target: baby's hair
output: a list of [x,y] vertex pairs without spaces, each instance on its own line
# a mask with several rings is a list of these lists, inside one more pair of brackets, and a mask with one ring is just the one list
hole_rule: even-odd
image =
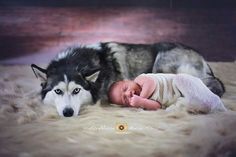
[[111,98],[112,98],[111,95],[112,90],[121,82],[125,80],[119,80],[121,81],[114,82],[111,84],[108,90],[107,97],[108,95],[108,101],[112,103]]

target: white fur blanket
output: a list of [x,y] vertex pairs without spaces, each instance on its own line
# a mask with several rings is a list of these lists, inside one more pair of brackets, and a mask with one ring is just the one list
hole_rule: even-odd
[[[63,118],[58,116],[55,109],[44,105],[41,103],[39,94],[40,86],[38,81],[34,76],[29,66],[0,66],[0,152],[0,156],[36,157],[47,156],[64,156],[68,157],[77,156],[92,156],[96,157],[103,156],[111,157],[130,156],[168,157],[178,156],[189,157],[236,156],[236,63],[210,63],[215,73],[224,83],[226,88],[226,92],[222,99],[226,106],[230,111],[223,113],[216,113],[204,115],[195,115],[189,114],[183,111],[176,111],[169,113],[163,110],[153,111],[145,111],[141,109],[123,108],[116,106],[104,105],[99,102],[95,105],[85,107],[82,111],[80,116],[73,118]],[[122,124],[126,128],[121,132],[117,127]]]

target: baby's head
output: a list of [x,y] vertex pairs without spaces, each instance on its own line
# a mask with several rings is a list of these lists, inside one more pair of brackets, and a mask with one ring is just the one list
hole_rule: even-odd
[[109,101],[112,103],[122,105],[130,105],[130,98],[134,95],[132,94],[140,95],[141,89],[141,88],[138,84],[133,81],[129,80],[122,80],[124,81],[119,81],[112,84],[109,89],[108,94]]

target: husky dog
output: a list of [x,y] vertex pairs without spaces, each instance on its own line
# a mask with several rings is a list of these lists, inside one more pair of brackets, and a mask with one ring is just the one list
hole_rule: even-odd
[[36,77],[40,79],[42,88],[41,93],[42,99],[44,103],[54,105],[57,109],[59,115],[67,117],[78,116],[81,106],[89,104],[93,104],[99,99],[106,99],[106,94],[109,87],[114,81],[125,79],[131,79],[142,73],[185,73],[190,74],[199,78],[205,83],[210,90],[219,96],[222,96],[225,91],[222,83],[219,79],[215,77],[211,69],[204,59],[193,49],[184,45],[175,43],[167,43],[165,42],[153,44],[131,44],[112,42],[105,43],[99,43],[95,45],[76,46],[71,47],[60,53],[51,62],[46,69],[40,67],[34,64],[31,65]]

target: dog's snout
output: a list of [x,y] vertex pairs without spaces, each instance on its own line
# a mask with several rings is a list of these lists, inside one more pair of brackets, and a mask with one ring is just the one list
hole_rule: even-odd
[[73,116],[74,110],[71,108],[65,108],[63,111],[63,115],[66,117],[70,117]]

